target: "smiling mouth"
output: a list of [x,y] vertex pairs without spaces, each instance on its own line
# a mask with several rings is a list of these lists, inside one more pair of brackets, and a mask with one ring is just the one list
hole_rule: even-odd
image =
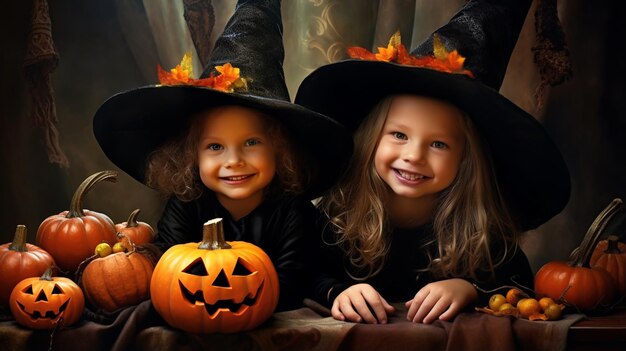
[[245,180],[253,176],[254,175],[238,175],[238,176],[220,177],[220,179],[231,182],[236,182]]
[[70,300],[68,298],[61,306],[58,313],[54,313],[53,311],[47,311],[42,315],[40,311],[34,311],[33,313],[29,313],[26,309],[24,305],[19,302],[17,302],[21,310],[26,314],[33,319],[49,319],[53,320],[58,318],[65,310],[67,307]]
[[239,303],[234,302],[232,299],[220,300],[213,304],[207,304],[204,300],[203,291],[199,290],[194,293],[190,292],[179,280],[179,284],[184,298],[193,305],[198,304],[203,304],[206,310],[212,318],[216,314],[221,310],[228,310],[233,313],[237,313],[241,311],[245,308],[253,306],[256,302],[259,294],[263,286],[263,282],[259,287],[253,297],[245,297],[243,301]]
[[404,171],[405,170],[394,169],[395,173],[403,179],[410,181],[414,181],[421,180],[430,178],[421,174]]

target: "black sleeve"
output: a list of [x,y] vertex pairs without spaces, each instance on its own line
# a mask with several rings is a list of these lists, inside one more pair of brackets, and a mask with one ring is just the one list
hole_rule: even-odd
[[328,308],[330,308],[335,299],[340,293],[351,285],[348,277],[344,269],[344,257],[345,255],[339,246],[334,244],[335,235],[326,224],[328,219],[323,215],[318,213],[317,227],[312,248],[316,256],[314,259],[316,262],[311,280],[311,293],[308,297]]
[[198,232],[197,223],[197,209],[193,202],[184,202],[172,196],[168,201],[164,209],[161,217],[157,225],[157,233],[155,237],[154,244],[163,251],[174,245],[190,242],[200,241],[201,237],[195,237]]
[[287,205],[289,209],[281,222],[280,227],[275,229],[271,245],[273,246],[272,259],[280,280],[280,296],[277,311],[294,309],[302,307],[304,298],[309,293],[311,272],[315,257],[311,249],[315,232],[315,218],[316,210],[310,201],[302,199],[295,199]]

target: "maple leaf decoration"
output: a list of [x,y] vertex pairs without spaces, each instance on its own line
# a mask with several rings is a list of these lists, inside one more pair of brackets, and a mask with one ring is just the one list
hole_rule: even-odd
[[428,56],[418,57],[410,55],[406,48],[401,42],[401,37],[399,32],[395,32],[389,40],[387,47],[378,47],[378,53],[373,53],[361,47],[351,47],[347,49],[348,55],[352,58],[373,61],[393,62],[398,64],[430,69],[448,73],[461,74],[474,78],[473,72],[463,68],[465,57],[459,54],[457,50],[449,51],[445,48],[437,34],[434,35],[433,44],[433,56]]
[[208,78],[196,79],[192,78],[193,73],[192,62],[192,55],[188,51],[184,56],[179,64],[168,72],[158,65],[158,78],[161,85],[171,86],[174,85],[187,85],[192,86],[205,87],[226,92],[232,92],[235,90],[247,90],[247,83],[245,78],[240,77],[240,69],[232,66],[229,62],[221,66],[214,66],[218,74],[211,73]]

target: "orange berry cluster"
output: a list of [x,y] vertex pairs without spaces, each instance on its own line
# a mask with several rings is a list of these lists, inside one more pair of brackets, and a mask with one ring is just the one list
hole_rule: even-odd
[[476,308],[476,310],[482,312],[498,316],[503,315],[511,315],[524,318],[531,320],[557,320],[561,318],[564,306],[555,302],[551,297],[543,297],[538,300],[530,296],[519,289],[511,287],[505,295],[499,294],[492,295],[489,300],[489,306],[485,308]]

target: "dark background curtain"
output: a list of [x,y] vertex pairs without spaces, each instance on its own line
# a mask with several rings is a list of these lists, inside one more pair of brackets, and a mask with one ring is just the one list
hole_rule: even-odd
[[[34,243],[37,227],[46,217],[68,209],[73,192],[82,180],[96,171],[115,168],[99,149],[91,130],[92,116],[101,103],[115,93],[156,82],[156,64],[172,67],[183,54],[189,38],[178,35],[168,38],[174,31],[183,30],[184,19],[179,14],[173,19],[158,17],[173,14],[167,8],[158,15],[154,15],[155,0],[148,9],[141,0],[123,1],[49,1],[52,35],[60,59],[51,76],[58,120],[59,144],[70,162],[67,168],[48,162],[42,131],[29,118],[32,105],[24,75],[23,65],[34,1],[7,1],[0,13],[1,32],[0,127],[0,193],[4,202],[0,214],[0,243],[10,242],[16,225],[25,224],[29,230],[28,241]],[[535,44],[534,16],[531,10],[512,58],[501,92],[542,122],[563,153],[572,175],[572,196],[565,210],[543,226],[526,234],[523,245],[535,270],[549,260],[566,258],[577,245],[596,215],[615,197],[626,198],[626,103],[625,78],[626,29],[621,24],[618,2],[603,0],[593,1],[571,0],[559,2],[559,15],[566,35],[574,71],[574,77],[560,86],[547,89],[543,110],[537,110],[533,93],[539,82],[539,73],[532,61],[531,47]],[[463,0],[430,1],[426,0],[291,0],[283,2],[286,54],[285,69],[292,98],[300,82],[313,68],[344,57],[346,46],[357,45],[371,47],[385,45],[390,34],[400,28],[405,45],[414,47],[462,6]],[[120,172],[117,183],[102,183],[85,197],[84,208],[108,214],[115,223],[125,221],[132,209],[142,208],[139,220],[156,225],[164,201],[157,194]],[[213,15],[207,18],[208,51],[232,10],[235,1],[184,0],[185,5],[207,6]],[[625,237],[617,220],[610,230]],[[170,30],[159,25],[159,21],[176,27]],[[197,51],[206,56],[207,48]]]

